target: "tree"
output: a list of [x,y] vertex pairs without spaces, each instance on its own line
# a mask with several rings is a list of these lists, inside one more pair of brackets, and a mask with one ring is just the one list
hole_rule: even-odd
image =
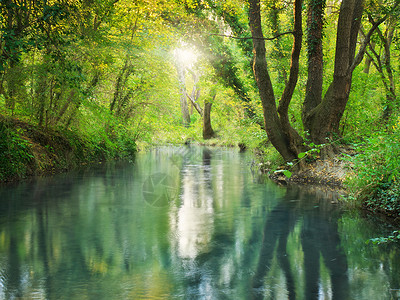
[[265,42],[262,29],[260,6],[260,0],[249,0],[249,23],[253,40],[254,54],[254,61],[253,68],[262,104],[264,117],[265,129],[272,144],[278,151],[286,161],[291,161],[297,158],[302,149],[302,139],[296,130],[290,125],[288,111],[289,106],[298,77],[299,65],[299,61],[302,39],[302,17],[301,12],[302,0],[296,0],[294,6],[294,27],[293,34],[294,40],[291,59],[290,75],[277,109],[274,91],[267,66]]
[[[345,0],[341,2],[336,35],[336,46],[333,79],[324,95],[322,95],[323,73],[322,41],[323,37],[323,17],[325,1],[309,1],[308,8],[307,33],[308,51],[308,77],[305,97],[302,112],[303,124],[310,140],[315,144],[323,144],[340,136],[339,125],[348,101],[352,79],[352,73],[362,60],[367,45],[372,34],[388,15],[375,22],[366,35],[356,56],[356,45],[364,7],[363,0]],[[294,23],[293,28],[293,45],[289,78],[277,108],[275,100],[274,89],[270,78],[266,60],[265,39],[263,35],[260,4],[260,0],[249,0],[249,23],[251,30],[253,42],[254,62],[253,67],[263,108],[266,130],[270,141],[287,162],[297,158],[299,153],[304,150],[303,146],[304,142],[300,135],[290,124],[288,114],[288,109],[298,77],[299,67],[299,57],[302,39],[302,0],[294,1],[293,8]],[[330,155],[332,148],[327,147],[326,153]]]
[[[246,34],[248,27],[239,17],[240,15],[239,6],[232,6],[232,3],[223,3],[223,5],[211,0],[205,1],[183,1],[183,6],[188,14],[189,19],[182,18],[178,23],[169,16],[165,17],[174,26],[179,29],[186,42],[194,47],[206,57],[214,69],[217,75],[221,80],[225,87],[234,89],[235,93],[245,105],[245,112],[247,117],[254,118],[255,112],[249,92],[252,87],[244,80],[251,77],[251,72],[247,72],[247,67],[245,76],[241,75],[244,71],[238,68],[237,61],[233,52],[241,49],[244,52],[239,54],[243,56],[250,62],[251,50],[251,41],[247,38],[239,38],[240,49],[232,49],[231,43],[230,39],[225,38],[224,30],[231,30],[240,36]],[[210,18],[211,14],[215,19]],[[250,79],[254,82],[253,78]]]
[[[398,24],[398,15],[391,15],[384,23],[385,27],[384,31],[377,27],[375,36],[375,40],[368,41],[368,50],[366,51],[368,63],[373,65],[380,75],[386,94],[386,100],[384,104],[384,109],[383,118],[387,121],[391,116],[396,105],[397,97],[395,80],[393,66],[391,60],[392,56],[391,51],[394,34]],[[368,16],[368,22],[373,26],[379,21],[369,11]],[[365,30],[361,27],[361,32],[364,37],[366,36]],[[381,7],[378,11],[374,13],[379,15],[379,11],[383,10]],[[373,10],[373,7],[368,10]]]
[[29,51],[35,43],[33,36],[38,23],[42,16],[41,9],[44,13],[46,6],[42,1],[28,1],[18,2],[20,1],[7,0],[0,3],[0,69],[0,92],[5,98],[6,107],[12,111],[14,110],[17,99],[21,95],[26,96],[25,88],[23,83],[24,79],[21,75],[21,57],[23,53]]
[[203,138],[205,139],[209,139],[215,137],[215,133],[211,125],[211,109],[214,101],[216,97],[216,91],[215,87],[211,89],[209,97],[213,100],[211,100],[205,99],[204,103],[203,120]]
[[[170,37],[175,33],[161,16],[170,11],[176,11],[177,5],[173,3],[160,3],[154,0],[138,1],[113,0],[87,1],[28,1],[10,0],[0,2],[0,105],[6,108],[3,112],[23,119],[44,128],[71,129],[91,134],[99,142],[117,137],[112,144],[119,138],[117,130],[125,132],[136,130],[148,124],[148,120],[142,122],[148,107],[157,104],[159,109],[163,109],[175,94],[170,93],[171,64],[167,56],[171,45],[177,40]],[[135,137],[131,131],[127,136]]]
[[325,1],[315,0],[310,0],[308,7],[307,25],[308,31],[307,37],[308,67],[308,76],[306,88],[306,93],[303,105],[302,119],[304,124],[307,124],[308,120],[307,114],[321,102],[323,82],[323,58],[322,37],[324,21],[324,15]]
[[187,98],[186,93],[187,95],[185,81],[186,67],[183,62],[180,58],[178,53],[176,53],[175,64],[178,76],[178,80],[180,93],[180,104],[182,115],[183,120],[183,124],[186,128],[190,125],[191,119],[190,121],[190,116],[188,104],[186,98]]
[[314,143],[323,144],[327,142],[327,138],[332,140],[339,135],[339,124],[345,110],[349,95],[351,86],[352,74],[355,68],[359,63],[354,60],[358,33],[359,31],[363,9],[363,0],[344,0],[341,4],[336,35],[335,67],[334,68],[333,80],[323,98],[317,98],[315,102],[312,106],[306,106],[303,111],[304,125]]
[[[203,119],[203,139],[211,139],[215,134],[211,124],[211,109],[217,93],[216,83],[212,84],[208,95],[204,96],[204,109],[199,104],[201,94],[201,90],[199,86],[200,77],[203,75],[201,71],[194,69],[194,61],[189,62],[185,62],[184,55],[185,57],[185,50],[179,49],[175,51],[180,54],[180,58],[176,53],[176,66],[178,73],[178,77],[180,93],[180,101],[182,114],[184,118],[184,124],[186,127],[190,125],[190,116],[194,108]],[[189,94],[186,89],[186,77],[185,79],[186,71],[192,75],[193,85],[191,93]],[[189,101],[191,109],[190,114],[189,111],[186,99]],[[185,115],[187,119],[185,122]]]

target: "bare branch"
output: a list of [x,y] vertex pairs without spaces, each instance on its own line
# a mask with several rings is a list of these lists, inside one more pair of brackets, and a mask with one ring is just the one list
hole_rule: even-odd
[[228,35],[220,34],[211,34],[209,35],[215,36],[219,36],[224,37],[241,40],[255,39],[258,40],[273,40],[278,38],[284,35],[290,34],[294,34],[296,32],[292,31],[288,31],[290,32],[284,32],[277,35],[276,36],[267,38],[263,37],[240,37]]
[[370,23],[373,24],[373,25],[369,31],[365,36],[363,43],[362,43],[358,53],[349,69],[349,74],[360,64],[364,56],[364,54],[366,50],[366,48],[370,41],[370,39],[372,35],[381,23],[383,23],[389,16],[397,7],[400,3],[399,0],[392,8],[390,12],[377,21],[375,22],[372,17],[371,15],[368,15]]
[[201,116],[203,116],[203,111],[202,109],[194,99],[185,91],[185,93],[187,97],[192,103],[195,108],[200,115]]

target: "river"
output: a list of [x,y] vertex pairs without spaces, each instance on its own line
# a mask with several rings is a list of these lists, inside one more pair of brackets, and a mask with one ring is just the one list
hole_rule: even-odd
[[250,154],[240,153],[235,149],[196,147],[161,147],[138,154],[134,161],[100,164],[50,177],[37,178],[14,185],[0,187],[0,299],[268,299],[398,299],[400,295],[400,248],[396,244],[375,245],[365,243],[369,239],[389,233],[391,229],[375,219],[362,216],[360,212],[342,209],[338,203],[338,194],[314,187],[278,186],[256,171]]

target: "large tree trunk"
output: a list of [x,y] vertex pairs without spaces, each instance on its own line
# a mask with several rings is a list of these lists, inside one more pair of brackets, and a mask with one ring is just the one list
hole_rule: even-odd
[[308,32],[307,38],[308,54],[308,76],[306,88],[306,93],[303,105],[302,116],[303,124],[306,131],[310,130],[309,119],[307,113],[309,112],[320,104],[322,100],[323,74],[323,53],[322,42],[324,19],[324,15],[325,1],[315,0],[310,0],[308,7],[307,32]]
[[[275,68],[277,69],[278,77],[278,82],[285,84],[287,84],[287,80],[288,76],[287,71],[284,65],[286,59],[285,55],[280,39],[276,39],[273,41],[274,45],[272,50],[272,54],[276,60],[276,64]],[[279,23],[280,23],[279,16],[280,10],[277,6],[277,2],[273,1],[270,8],[269,15],[269,24],[271,28],[272,36],[279,36],[281,33]]]
[[311,139],[314,143],[322,144],[326,142],[326,139],[334,139],[339,133],[339,124],[342,117],[348,100],[351,84],[352,75],[356,44],[363,10],[363,0],[342,0],[338,23],[335,60],[335,64],[333,80],[320,104],[310,111],[304,111],[302,115],[305,115],[307,127],[306,128],[309,132]]
[[[211,118],[210,113],[211,115],[211,110],[213,102],[209,102],[206,100],[205,99],[203,114],[203,138],[205,139],[209,139],[214,137],[215,135],[213,128],[212,130],[211,122]],[[215,100],[216,94],[214,91],[212,97],[213,101]]]
[[301,20],[301,10],[302,0],[296,0],[294,7],[295,22],[294,31],[294,41],[292,53],[292,58],[289,79],[279,104],[279,116],[276,105],[274,92],[268,70],[266,58],[266,52],[265,43],[262,30],[260,8],[260,0],[249,0],[249,23],[251,30],[253,41],[253,47],[254,59],[253,68],[262,104],[263,109],[265,130],[272,144],[286,161],[291,161],[297,158],[300,151],[301,143],[301,139],[297,132],[290,126],[288,115],[288,109],[298,77],[299,57],[301,46],[302,35]]

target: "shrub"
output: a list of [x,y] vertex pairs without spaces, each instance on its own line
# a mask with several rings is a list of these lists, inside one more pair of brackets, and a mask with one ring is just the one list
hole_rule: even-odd
[[378,210],[390,215],[399,215],[400,211],[400,118],[397,118],[395,122],[383,131],[376,133],[370,137],[365,139],[365,143],[358,149],[360,153],[352,159],[354,166],[354,175],[347,183],[353,190],[365,206],[372,210]]
[[9,178],[15,177],[20,178],[24,176],[27,172],[27,170],[32,163],[34,157],[31,151],[29,142],[21,137],[20,132],[18,132],[22,129],[15,129],[11,128],[4,122],[0,122],[0,181],[5,180]]

